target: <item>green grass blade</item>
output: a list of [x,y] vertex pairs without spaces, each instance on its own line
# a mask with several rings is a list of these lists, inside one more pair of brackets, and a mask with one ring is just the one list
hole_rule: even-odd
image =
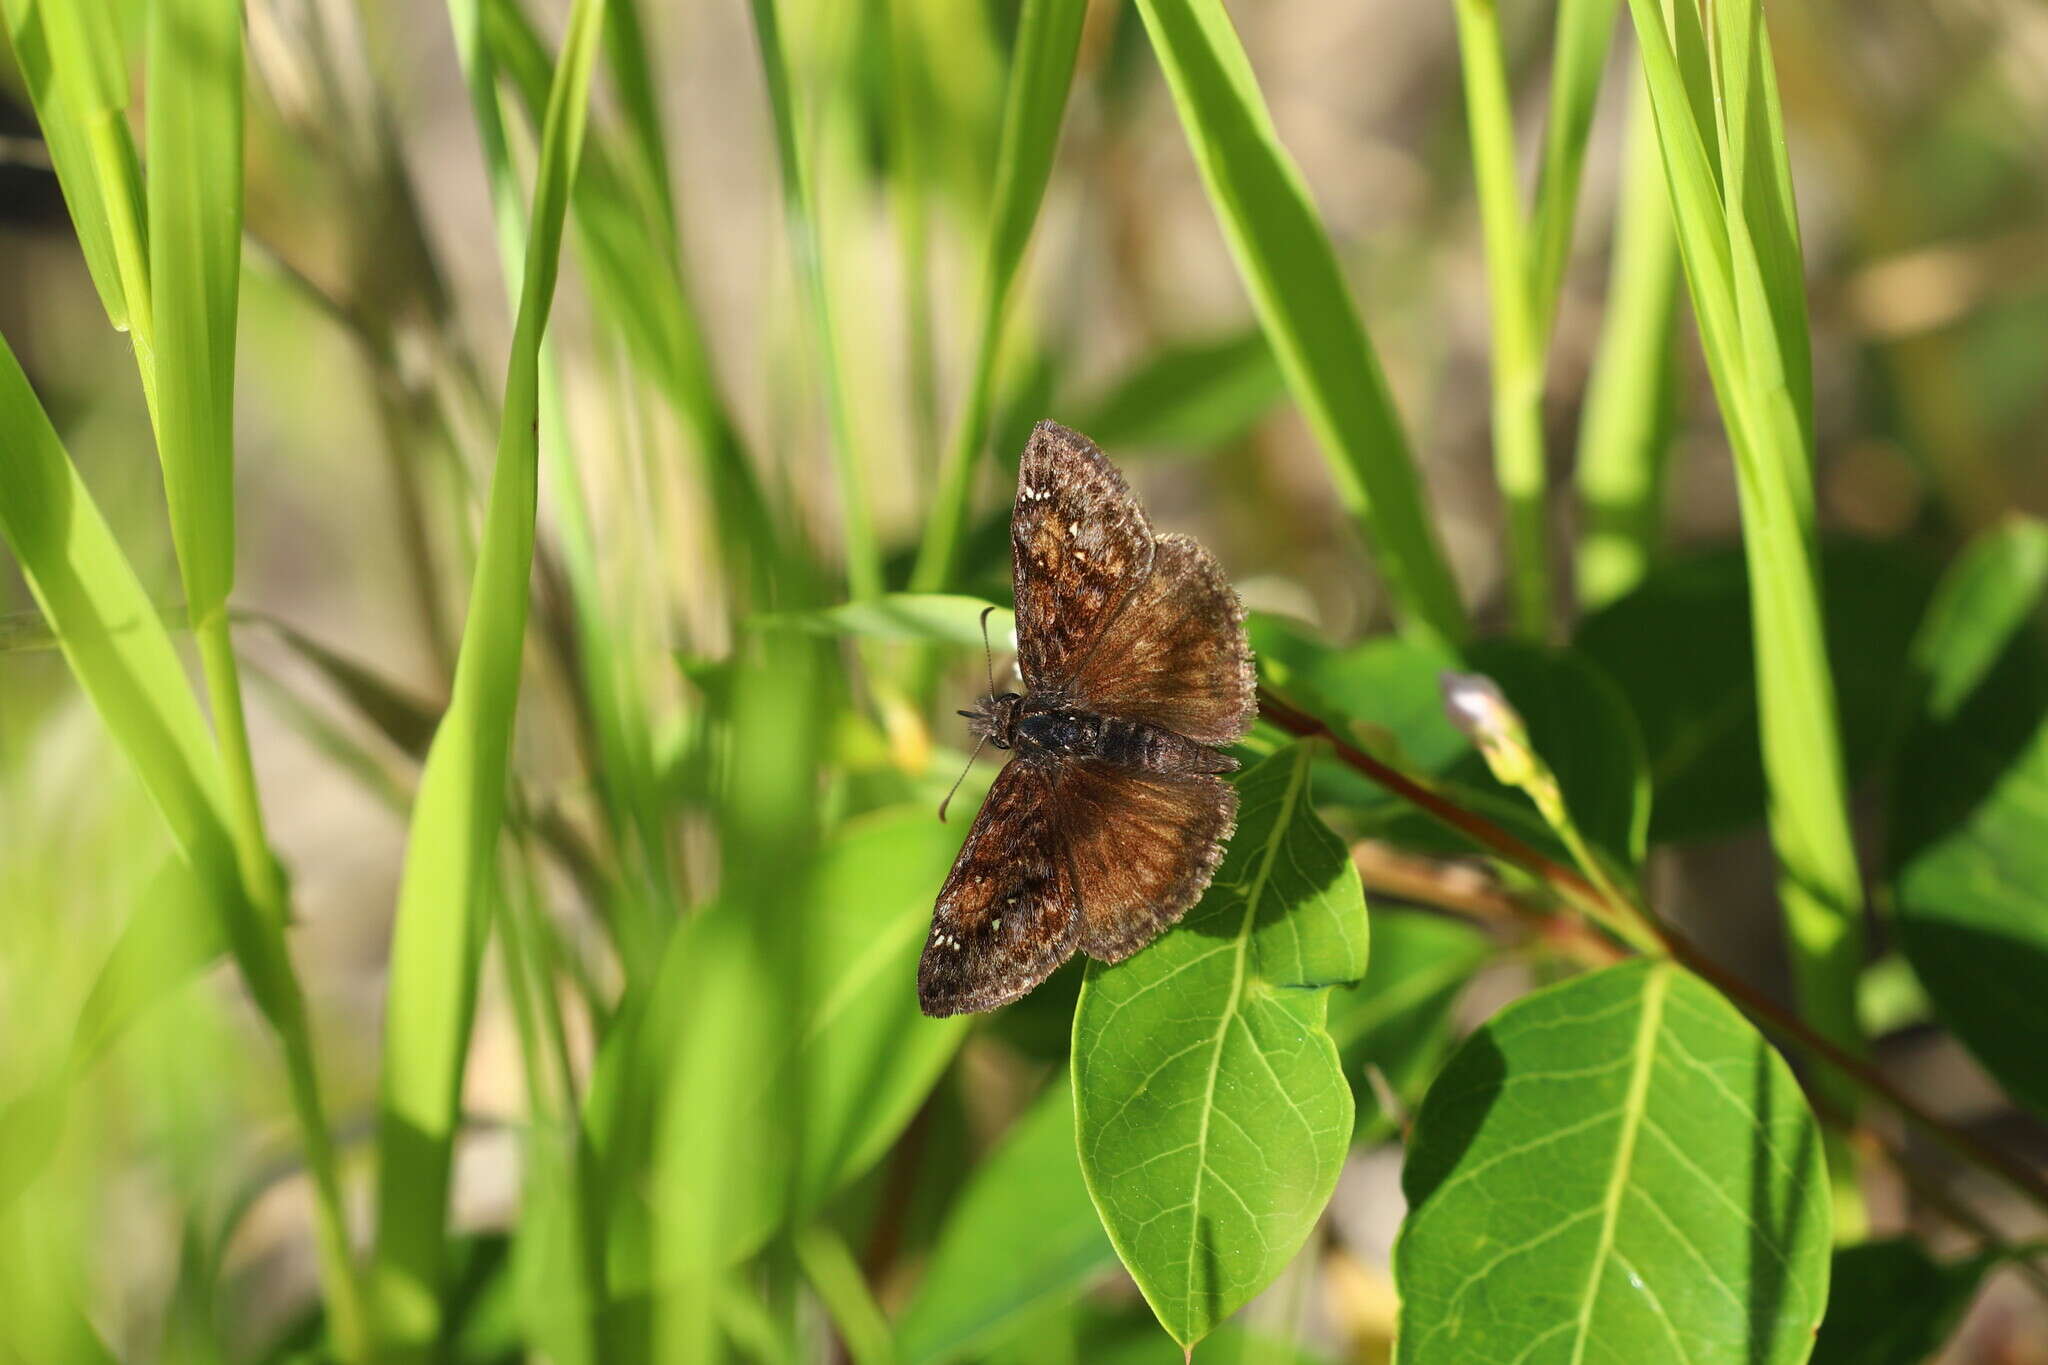
[[1027,0],[1021,15],[1003,119],[980,289],[980,309],[969,385],[941,463],[938,488],[911,581],[913,591],[934,592],[946,587],[952,578],[970,517],[973,481],[988,433],[994,399],[995,371],[1011,293],[1045,193],[1069,94],[1086,7],[1080,0]]
[[66,111],[75,124],[91,168],[94,190],[75,204],[90,202],[103,213],[125,316],[116,316],[117,325],[126,325],[138,358],[146,398],[154,414],[154,338],[141,172],[126,118],[127,92],[126,65],[112,5],[92,0],[38,5],[53,79],[54,105]]
[[1620,0],[1559,0],[1553,51],[1550,105],[1543,159],[1536,189],[1530,234],[1533,312],[1545,337],[1549,336],[1571,245],[1584,156],[1615,25]]
[[803,299],[815,358],[826,394],[833,465],[837,480],[848,586],[855,599],[877,596],[883,588],[881,561],[868,502],[862,456],[857,446],[846,377],[833,324],[824,253],[810,168],[788,58],[781,37],[777,0],[752,0],[751,12],[775,129],[786,229]]
[[1532,258],[1516,180],[1514,127],[1496,0],[1458,0],[1455,6],[1469,130],[1488,271],[1492,340],[1492,427],[1496,472],[1506,512],[1509,581],[1516,625],[1522,633],[1541,641],[1551,632],[1553,609],[1547,549],[1546,484],[1542,408],[1545,346],[1533,296]]
[[242,229],[243,63],[241,9],[225,0],[160,0],[149,13],[147,118],[150,275],[157,344],[157,436],[173,538],[227,777],[232,825],[246,882],[261,908],[280,924],[285,918],[283,883],[268,845],[249,750],[241,691],[225,608],[235,575],[234,378]]
[[[765,601],[768,577],[780,554],[792,551],[781,534],[735,421],[720,395],[672,229],[664,224],[669,193],[665,177],[655,175],[649,133],[634,129],[631,148],[616,155],[601,130],[593,133],[582,157],[571,200],[582,262],[597,312],[619,328],[636,363],[649,374],[691,431],[714,512],[709,530],[734,591]],[[490,81],[494,63],[536,120],[545,106],[551,62],[537,32],[515,4],[495,0],[477,12],[472,0],[454,0],[457,24],[480,23],[477,47],[467,56],[475,110],[489,156],[503,156],[503,135]],[[516,198],[502,210],[517,216]]]
[[127,308],[106,202],[102,199],[86,130],[62,94],[55,77],[41,10],[46,0],[6,0],[0,7],[8,23],[10,46],[37,118],[91,276],[110,320],[118,330],[127,327]]
[[604,10],[603,0],[579,0],[573,8],[544,123],[525,272],[506,383],[503,415],[483,539],[448,712],[429,752],[414,810],[393,938],[379,1131],[378,1230],[372,1285],[380,1335],[391,1355],[424,1355],[438,1338],[441,1316],[440,1281],[446,1259],[448,1181],[485,919],[482,901],[503,818],[505,788],[528,605],[537,491],[540,343],[555,289],[564,219],[581,143]]
[[154,310],[160,346],[158,432],[172,532],[194,626],[222,612],[234,579],[233,388],[242,219],[242,35],[239,7],[216,0],[159,0],[150,7],[147,89],[148,211]]
[[[1861,1047],[1854,995],[1862,953],[1862,889],[1846,808],[1847,793],[1834,687],[1822,633],[1813,522],[1810,396],[1803,294],[1781,253],[1796,250],[1798,236],[1771,89],[1774,82],[1759,18],[1750,5],[1717,15],[1722,60],[1709,68],[1712,87],[1703,124],[1695,73],[1709,64],[1692,6],[1678,3],[1671,28],[1656,0],[1630,0],[1665,162],[1675,224],[1700,335],[1735,460],[1745,548],[1750,571],[1763,758],[1770,793],[1770,825],[1800,1006],[1811,1024],[1845,1047]],[[1853,1180],[1835,1182],[1846,1231],[1860,1223]],[[1829,1100],[1845,1113],[1854,1113],[1856,1093],[1836,1077],[1824,1075]],[[1834,1142],[1829,1159],[1846,1175],[1847,1148]]]
[[1646,97],[1639,93],[1630,114],[1625,169],[1618,200],[1606,311],[1587,393],[1577,455],[1577,477],[1582,529],[1577,552],[1578,596],[1588,611],[1621,596],[1641,580],[1656,552],[1662,520],[1662,498],[1677,396],[1674,332],[1678,260],[1654,124]]
[[1290,384],[1326,457],[1344,507],[1369,535],[1405,629],[1456,644],[1466,635],[1466,615],[1425,506],[1419,479],[1374,350],[1354,310],[1337,258],[1297,168],[1280,143],[1249,64],[1220,0],[1140,0],[1139,11],[1168,80],[1185,132],[1245,285]]
[[0,342],[0,528],[80,683],[148,789],[220,923],[254,999],[279,1034],[308,1163],[316,1182],[320,1260],[337,1350],[346,1360],[358,1357],[360,1319],[341,1219],[332,1152],[313,1069],[311,1040],[298,987],[278,924],[258,910],[242,880],[222,765],[160,616],[118,547],[10,350]]

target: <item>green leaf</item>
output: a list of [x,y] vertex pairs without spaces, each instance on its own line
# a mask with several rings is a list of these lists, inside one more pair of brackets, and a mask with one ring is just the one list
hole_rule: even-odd
[[980,285],[979,316],[971,378],[938,475],[939,481],[911,581],[913,588],[931,592],[951,584],[970,519],[974,476],[988,435],[998,361],[1011,293],[1043,201],[1068,99],[1086,11],[1085,0],[1025,0],[1019,18],[996,163]]
[[1812,1365],[1918,1365],[1934,1359],[1968,1307],[1996,1257],[1981,1255],[1944,1265],[1933,1260],[1918,1241],[1904,1238],[1845,1247],[1835,1253],[1832,1267],[1830,1301],[1814,1345]]
[[1185,452],[1213,449],[1239,439],[1285,398],[1286,383],[1264,334],[1256,328],[1212,339],[1166,346],[1120,377],[1107,391],[1080,406],[1081,415],[1072,425],[1121,458],[1151,450]]
[[[1901,754],[1892,811],[1893,914],[1899,941],[1938,1014],[2018,1101],[2048,1115],[2048,1070],[2037,1042],[2048,1030],[2048,999],[2039,988],[2048,966],[2048,719],[2048,656],[2027,617],[2041,590],[2042,572],[2030,535],[1982,543],[1963,559],[1944,586],[1913,651],[1926,670],[1926,705]],[[1999,661],[1987,670],[1983,659],[1995,652]]]
[[[186,861],[224,924],[256,928],[242,888],[226,814],[225,780],[211,736],[161,618],[115,541],[9,348],[0,342],[0,528],[73,671],[163,815]],[[248,939],[243,964],[259,1001],[274,1008],[280,984],[266,972],[256,938]]]
[[1014,636],[1014,614],[1008,609],[993,606],[980,598],[950,594],[888,593],[872,600],[856,601],[810,611],[761,614],[749,623],[756,628],[789,627],[820,635],[847,635],[888,640],[916,640],[979,647],[983,642],[982,612],[988,611],[986,639],[1000,652]]
[[1040,1305],[1071,1300],[1085,1283],[1116,1260],[1090,1198],[1076,1157],[1073,1092],[1069,1078],[1062,1072],[978,1168],[949,1213],[916,1294],[899,1321],[898,1356],[909,1365],[968,1357]]
[[1119,965],[1090,962],[1075,1018],[1073,1059],[1081,1168],[1110,1239],[1165,1329],[1190,1348],[1271,1281],[1299,1249],[1330,1197],[1351,1138],[1353,1109],[1335,1044],[1324,1026],[1330,986],[1357,981],[1365,974],[1367,938],[1364,899],[1344,844],[1316,816],[1307,800],[1311,747],[1297,743],[1241,774],[1238,829],[1209,893],[1172,932]]
[[196,626],[222,611],[233,583],[235,536],[233,394],[242,227],[242,14],[238,5],[217,0],[160,0],[150,6],[148,81],[148,221],[157,361],[157,432],[171,525],[191,618]]
[[[879,1158],[916,1111],[964,1036],[966,1020],[926,1020],[918,1010],[913,982],[932,900],[965,832],[918,808],[869,817],[832,840],[795,882],[790,896],[802,909],[801,936],[782,948],[788,960],[776,969],[804,985],[793,1017],[765,1030],[752,1029],[726,1007],[758,971],[747,906],[723,902],[697,914],[672,938],[650,992],[648,1015],[618,1037],[624,1052],[599,1071],[618,1070],[611,1102],[625,1105],[624,1117],[608,1119],[595,1131],[614,1198],[637,1202],[649,1192],[635,1187],[636,1142],[658,1141],[657,1180],[681,1182],[677,1196],[695,1190],[708,1223],[668,1267],[677,1274],[714,1269],[754,1251],[779,1225],[805,1217]],[[663,1095],[672,1109],[672,1135],[662,1140],[643,1106]],[[702,1120],[706,1113],[719,1114],[718,1131],[749,1135],[748,1143],[719,1143]]]
[[513,721],[519,688],[535,530],[540,341],[553,299],[568,192],[575,175],[604,8],[602,0],[578,0],[571,14],[546,118],[535,185],[531,235],[509,364],[485,527],[449,705],[421,771],[393,934],[379,1122],[378,1233],[371,1282],[380,1333],[390,1352],[421,1353],[441,1335],[447,1241],[447,1190],[484,935],[484,896],[501,829]]
[[[1714,549],[1656,566],[1632,591],[1583,620],[1573,644],[1600,665],[1631,701],[1647,746],[1655,795],[1650,831],[1653,842],[1683,841],[1730,832],[1762,817],[1765,803],[1747,574],[1740,554]],[[1908,691],[1912,623],[1932,590],[1933,576],[1923,558],[1899,546],[1843,540],[1823,547],[1827,637],[1842,724],[1844,753],[1852,779],[1869,770],[1893,734]]]
[[1374,350],[1354,310],[1338,259],[1297,167],[1280,143],[1251,67],[1220,0],[1140,0],[1139,11],[1171,90],[1180,119],[1241,276],[1291,389],[1327,458],[1341,501],[1370,539],[1406,627],[1455,645],[1466,633],[1466,616],[1426,507],[1423,490]]
[[1418,1116],[1403,1177],[1410,1210],[1393,1259],[1401,1303],[1399,1360],[1406,1365],[1480,1360],[1626,1360],[1635,1365],[1729,1360],[1794,1365],[1807,1355],[1826,1300],[1830,1235],[1827,1183],[1817,1125],[1784,1061],[1721,996],[1667,962],[1638,961],[1568,981],[1515,1002],[1467,1040],[1440,1075]]
[[1491,953],[1488,936],[1459,921],[1417,911],[1383,909],[1374,914],[1371,960],[1366,976],[1358,985],[1337,989],[1331,996],[1328,1028],[1339,1048],[1355,1105],[1354,1143],[1371,1143],[1393,1133],[1398,1117],[1384,1112],[1365,1071],[1377,1067],[1393,1092],[1410,1110],[1417,1104],[1450,1048],[1453,1007],[1466,984]]
[[2032,517],[2016,516],[1972,541],[1948,570],[1923,617],[1911,650],[1912,663],[1927,685],[1925,709],[1936,720],[1949,718],[1988,674],[2016,632],[2022,629],[2048,583],[2048,524]]
[[36,116],[91,276],[111,323],[117,328],[127,327],[127,311],[107,206],[99,188],[86,128],[66,99],[54,72],[42,12],[47,0],[5,0],[0,5],[8,25],[11,50]]

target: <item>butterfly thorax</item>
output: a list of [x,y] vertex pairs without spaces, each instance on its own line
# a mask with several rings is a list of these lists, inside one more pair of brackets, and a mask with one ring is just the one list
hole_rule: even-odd
[[1237,765],[1229,757],[1158,725],[1078,708],[1055,694],[1009,694],[987,697],[978,712],[967,713],[973,733],[984,734],[1000,748],[1015,749],[1020,755],[1040,759],[1093,759],[1134,770],[1158,773],[1210,773],[1231,771]]

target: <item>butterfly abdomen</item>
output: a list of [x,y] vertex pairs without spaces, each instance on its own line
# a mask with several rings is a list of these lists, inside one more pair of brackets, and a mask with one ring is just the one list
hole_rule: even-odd
[[1228,757],[1166,728],[1140,721],[1067,708],[1033,710],[1027,700],[1026,713],[1016,724],[1015,741],[1019,747],[1060,758],[1097,760],[1136,771],[1165,774],[1229,772],[1237,765]]

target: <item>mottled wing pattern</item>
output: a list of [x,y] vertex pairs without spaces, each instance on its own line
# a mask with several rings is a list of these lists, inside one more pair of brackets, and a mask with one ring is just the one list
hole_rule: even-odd
[[1054,423],[1041,421],[1034,430],[1021,459],[1019,485],[1012,518],[1013,573],[1020,669],[1030,691],[1059,691],[1135,586],[1143,582],[1151,566],[1154,541],[1149,523],[1119,474],[1088,439]]
[[1231,786],[1211,774],[1145,774],[1091,759],[1069,761],[1059,778],[1060,823],[1080,900],[1079,948],[1093,958],[1113,963],[1131,955],[1179,919],[1206,891],[1236,824],[1237,794]]
[[1079,921],[1073,872],[1062,846],[1063,803],[1054,798],[1064,775],[1055,761],[1019,754],[1000,771],[938,897],[918,973],[919,1000],[925,1014],[936,1017],[993,1009],[1029,992],[1074,952]]
[[1246,733],[1257,713],[1256,680],[1240,602],[1215,558],[1188,536],[1170,535],[1157,540],[1150,574],[1134,591],[1068,683],[1067,692],[1079,706],[1162,726],[1205,745],[1233,744]]

